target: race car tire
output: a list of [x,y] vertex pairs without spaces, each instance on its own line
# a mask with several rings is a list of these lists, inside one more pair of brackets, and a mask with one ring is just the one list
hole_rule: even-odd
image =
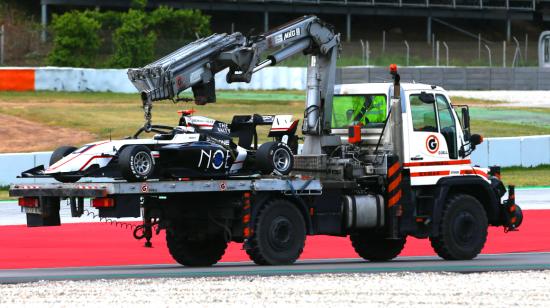
[[270,174],[274,172],[283,175],[288,175],[292,170],[294,162],[292,151],[289,146],[281,142],[266,142],[259,147],[256,154],[257,168],[263,174]]
[[[62,146],[58,148],[52,153],[49,163],[50,166],[54,164],[66,156],[70,154],[76,150],[78,148],[71,146]],[[77,182],[80,178],[81,177],[73,176],[68,176],[60,174],[57,174],[52,177],[58,181],[64,183],[72,183]]]
[[284,265],[294,263],[299,257],[303,251],[305,245],[306,233],[306,226],[304,218],[296,205],[287,200],[281,199],[275,199],[262,206],[254,221],[254,228],[251,237],[247,240],[248,245],[246,252],[252,261],[259,265]]
[[119,167],[123,178],[129,182],[145,181],[154,173],[154,161],[149,148],[142,145],[130,145],[122,149],[118,157]]
[[217,263],[224,254],[227,247],[227,243],[222,235],[216,236],[201,240],[189,240],[179,235],[176,230],[166,231],[166,236],[167,246],[171,255],[175,261],[182,265],[190,267],[206,266],[210,266]]

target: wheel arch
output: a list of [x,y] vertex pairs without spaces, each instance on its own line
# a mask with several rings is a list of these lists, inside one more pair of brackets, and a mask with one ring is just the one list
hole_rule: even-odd
[[434,194],[433,223],[431,230],[431,236],[437,236],[439,232],[439,226],[441,222],[441,218],[446,202],[452,195],[461,194],[469,195],[477,199],[482,205],[486,213],[490,225],[498,225],[500,215],[499,206],[499,201],[497,197],[489,184],[478,176],[463,176],[459,177],[449,177],[441,179],[437,182]]
[[154,151],[155,149],[155,147],[153,147],[157,144],[122,144],[117,150],[115,155],[120,155],[121,151],[126,148],[133,146],[143,146],[147,148],[151,151]]
[[258,213],[263,206],[270,201],[276,199],[280,199],[288,201],[295,205],[298,209],[301,214],[306,226],[306,234],[311,235],[313,231],[312,221],[306,204],[303,199],[298,196],[287,196],[282,194],[272,193],[257,194],[254,201],[254,205],[252,208],[251,219],[253,222],[256,218]]

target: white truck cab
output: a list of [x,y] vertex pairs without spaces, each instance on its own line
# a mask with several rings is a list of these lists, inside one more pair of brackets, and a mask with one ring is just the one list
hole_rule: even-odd
[[[437,181],[446,176],[477,175],[488,181],[487,169],[472,167],[470,157],[470,136],[468,119],[464,119],[467,115],[467,106],[458,106],[454,108],[447,92],[442,87],[413,83],[401,83],[401,91],[403,151],[403,166],[411,171],[411,186],[424,185],[435,185]],[[369,146],[377,143],[390,109],[389,98],[393,89],[393,83],[364,83],[360,84],[343,84],[335,86],[331,133],[341,135],[342,143],[347,141],[347,126],[359,122],[363,127],[361,131],[364,139]]]

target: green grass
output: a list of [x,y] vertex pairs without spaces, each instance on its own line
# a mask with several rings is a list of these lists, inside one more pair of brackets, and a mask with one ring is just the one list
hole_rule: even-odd
[[503,168],[501,171],[502,179],[505,185],[515,185],[519,187],[534,186],[550,186],[550,165],[541,165],[539,166],[530,168],[518,167],[513,167]]
[[[140,100],[138,94],[49,92],[41,91],[37,92],[3,92],[0,101],[0,114],[8,114],[48,125],[64,127],[91,132],[95,135],[94,139],[121,138],[132,134],[144,123]],[[189,103],[174,104],[168,101],[156,102],[153,109],[153,123],[159,124],[174,125],[178,120],[177,110],[194,108],[198,114],[229,122],[234,114],[291,114],[296,118],[302,118],[303,114],[305,94],[301,91],[218,91],[218,103],[199,106]],[[550,109],[508,108],[498,106],[499,102],[493,102],[453,97],[453,104],[471,104],[472,132],[480,134],[485,137],[500,137],[550,134]],[[265,140],[268,127],[259,127],[259,134],[261,141]]]
[[480,134],[485,137],[503,137],[516,136],[539,135],[550,134],[550,108],[507,107],[499,105],[507,102],[482,100],[459,97],[452,97],[452,103],[455,105],[470,105],[471,127],[471,132]]
[[[47,92],[2,92],[0,114],[7,114],[50,125],[77,129],[90,132],[96,135],[97,139],[118,138],[133,134],[144,123],[140,100],[138,94]],[[153,122],[157,124],[175,125],[178,119],[177,110],[194,108],[198,114],[229,122],[234,114],[291,114],[296,118],[302,118],[303,114],[305,94],[301,91],[218,91],[218,103],[199,106],[189,103],[174,104],[168,101],[156,102],[153,109]],[[495,102],[491,102],[453,97],[454,104],[472,103],[472,132],[481,134],[485,137],[493,137],[550,134],[550,109],[541,109],[494,107]],[[259,136],[264,137],[269,127],[259,127]]]
[[472,119],[471,124],[471,132],[482,135],[484,137],[501,137],[520,136],[539,135],[543,135],[550,134],[550,127],[542,127],[534,125],[520,124],[508,123],[497,121],[484,120],[480,120]]
[[[16,116],[50,125],[77,129],[92,132],[100,138],[108,138],[111,133],[114,139],[133,134],[144,122],[139,96],[135,94],[91,93],[76,93],[30,92],[13,93],[8,92],[0,99],[4,102],[0,106],[0,113]],[[231,91],[226,92],[221,91],[218,96],[218,102],[204,106],[199,106],[189,103],[182,103],[174,104],[168,101],[156,102],[153,109],[153,119],[155,124],[175,125],[179,118],[177,110],[194,108],[197,115],[203,115],[223,121],[230,121],[235,114],[291,114],[296,118],[302,118],[304,101],[301,92],[295,91],[271,91],[251,92],[247,94]],[[265,136],[269,127],[259,127],[259,136]],[[272,101],[275,97],[279,101]]]
[[[11,91],[3,91],[1,97],[1,101],[18,102],[22,102],[22,100],[37,100],[41,101],[64,100],[76,100],[80,102],[98,102],[102,101],[125,102],[132,101],[140,104],[140,98],[138,94],[133,93],[127,94],[123,93],[103,92],[65,92],[43,91],[25,91],[21,92]],[[278,100],[302,100],[306,97],[303,91],[295,90],[282,90],[262,91],[258,90],[250,91],[226,91],[222,90],[217,92],[217,97],[221,99],[240,99],[244,98],[254,100],[265,100],[271,97],[277,97]]]
[[9,186],[0,186],[0,200],[7,200],[16,199],[14,198],[9,197],[8,192]]
[[[373,66],[379,66],[386,67],[393,62],[399,66],[407,66],[407,59],[404,52],[397,53],[387,52],[385,54],[378,56],[370,56],[368,65]],[[489,64],[487,59],[483,58],[480,60],[476,58],[469,59],[465,59],[454,57],[450,57],[449,62],[449,66],[477,66],[488,67]],[[352,66],[359,66],[366,65],[362,57],[357,54],[353,55],[344,55],[339,58],[337,62],[337,67]],[[430,57],[420,56],[414,56],[410,55],[408,66],[436,66],[435,60]],[[303,67],[307,66],[308,58],[301,55],[297,56],[294,56],[284,61],[284,65],[291,67]],[[438,64],[442,65],[446,65],[446,60],[443,53]],[[501,65],[500,60],[493,62],[493,67]],[[533,63],[530,65],[536,66],[539,64]]]

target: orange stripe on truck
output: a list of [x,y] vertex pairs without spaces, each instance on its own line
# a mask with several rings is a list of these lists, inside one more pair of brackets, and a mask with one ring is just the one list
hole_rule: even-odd
[[412,167],[427,166],[431,166],[452,165],[456,165],[471,164],[471,160],[470,159],[466,159],[464,160],[443,161],[422,162],[414,162],[404,163],[405,168],[406,167]]
[[476,169],[468,169],[464,170],[461,170],[460,173],[463,174],[473,174],[480,175],[486,178],[490,177],[488,175],[488,174],[480,170]]
[[35,88],[35,69],[0,69],[0,90],[5,91],[33,91]]
[[388,170],[388,177],[392,177],[395,173],[396,172],[399,170],[400,166],[401,165],[397,162],[393,164]]
[[388,200],[388,207],[392,207],[396,205],[397,203],[401,198],[402,193],[400,189],[397,193]]
[[429,171],[425,172],[417,172],[411,173],[412,178],[413,177],[430,176],[442,176],[449,175],[450,173],[450,171]]
[[402,176],[400,173],[397,177],[397,178],[390,182],[390,184],[388,186],[388,191],[391,192],[396,189],[401,182],[402,178]]

